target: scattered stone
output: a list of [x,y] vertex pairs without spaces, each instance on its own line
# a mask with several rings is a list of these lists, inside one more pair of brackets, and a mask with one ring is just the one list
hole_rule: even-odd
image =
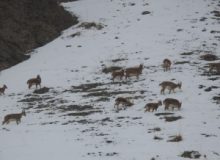
[[143,10],[142,15],[146,15],[152,13],[148,11],[144,11]]
[[157,127],[151,129],[150,130],[149,128],[148,133],[157,132],[161,131],[161,128]]
[[97,28],[95,29],[100,30],[104,28],[104,27],[101,23],[89,22],[83,22],[77,27],[81,27],[86,29]]
[[113,152],[111,153],[106,153],[106,156],[114,156],[119,154],[117,152]]
[[201,155],[198,151],[184,151],[180,156],[184,158],[198,159],[202,156]]
[[211,30],[210,32],[211,34],[220,33],[220,31]]
[[177,29],[177,32],[179,32],[183,31],[183,29]]
[[79,32],[75,32],[77,33],[72,34],[69,36],[67,37],[75,38],[73,37],[79,36],[82,34]]
[[154,140],[163,140],[163,138],[158,136],[154,136]]
[[202,133],[201,135],[205,136],[206,137],[217,137],[217,135],[209,134]]
[[215,17],[220,17],[220,11],[217,11],[215,10],[210,13],[214,14]]
[[183,140],[181,135],[174,135],[176,136],[172,136],[168,137],[171,138],[167,141],[170,142],[179,142]]
[[220,95],[219,96],[215,96],[212,98],[215,102],[216,101],[217,104],[220,104]]

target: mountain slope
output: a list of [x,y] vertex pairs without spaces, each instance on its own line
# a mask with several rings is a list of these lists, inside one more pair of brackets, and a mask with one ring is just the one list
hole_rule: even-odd
[[[219,144],[219,104],[214,103],[211,97],[219,95],[219,74],[208,74],[207,61],[200,59],[204,54],[211,53],[219,58],[218,32],[211,32],[218,31],[218,20],[213,11],[218,7],[218,2],[201,0],[199,4],[193,0],[152,0],[148,1],[144,0],[129,1],[121,0],[83,0],[74,2],[61,4],[69,11],[74,12],[79,18],[80,24],[64,31],[61,36],[48,44],[35,50],[29,60],[6,70],[1,73],[0,82],[8,86],[5,95],[0,97],[2,107],[0,116],[1,120],[6,114],[20,112],[23,107],[27,111],[27,116],[22,118],[21,124],[17,125],[13,122],[0,128],[0,159],[9,160],[15,158],[19,160],[34,159],[81,159],[120,159],[133,160],[145,159],[168,160],[184,159],[181,155],[195,156],[193,158],[218,160],[220,155]],[[114,66],[125,68],[138,65],[144,63],[143,72],[139,79],[132,77],[126,80],[112,82],[110,73],[102,73],[103,69]],[[179,99],[182,103],[181,110],[164,111],[164,106],[158,108],[156,112],[144,112],[144,107],[147,103],[165,99],[169,97]],[[26,83],[28,79],[36,76],[39,73],[42,78],[42,87],[48,87],[49,91],[43,94],[34,94],[34,87],[29,90]],[[182,89],[170,94],[166,91],[164,95],[160,94],[160,82],[169,80],[177,83],[182,81]],[[115,99],[120,96],[128,97],[135,105],[124,110],[117,111],[114,107]],[[161,66],[164,57],[172,60],[171,72],[164,72]],[[182,136],[182,141],[176,142],[168,142],[175,136]],[[95,22],[90,25],[103,27],[85,27],[84,22]]]

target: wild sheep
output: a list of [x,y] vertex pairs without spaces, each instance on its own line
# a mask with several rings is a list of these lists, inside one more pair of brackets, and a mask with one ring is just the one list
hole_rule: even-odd
[[36,78],[32,78],[27,81],[28,86],[29,90],[32,86],[32,85],[36,85],[36,89],[38,85],[39,85],[41,89],[41,79],[40,75],[36,75],[38,76]]
[[112,72],[112,76],[113,82],[116,77],[120,77],[120,79],[121,81],[124,76],[124,70],[123,69],[121,70],[114,71]]
[[150,112],[153,111],[151,112],[156,111],[157,111],[158,107],[162,105],[162,102],[160,100],[156,103],[147,103],[144,108],[145,108],[145,112],[148,112],[146,111]]
[[7,86],[6,85],[2,85],[4,86],[0,88],[0,95],[4,94],[5,90],[6,88],[7,90]]
[[164,81],[158,85],[161,86],[161,94],[164,94],[166,88],[167,89],[169,90],[169,94],[170,94],[172,90],[174,93],[176,88],[177,88],[181,89],[182,83],[181,82],[176,84],[177,83],[174,83],[170,81]]
[[140,74],[142,74],[143,66],[143,64],[140,64],[139,67],[135,67],[127,68],[125,70],[125,75],[126,79],[131,76],[136,76],[138,80]]
[[127,107],[131,106],[134,104],[131,102],[126,98],[122,97],[119,97],[115,99],[115,102],[114,107],[118,108],[116,109],[119,110],[120,104],[121,104],[124,109]]
[[163,103],[165,106],[165,110],[169,110],[170,106],[172,109],[173,111],[175,107],[176,108],[179,110],[180,110],[182,103],[180,102],[176,99],[170,98],[166,98],[163,102]]
[[220,63],[210,63],[208,64],[209,66],[209,73],[213,73],[213,72],[215,69],[217,73],[220,73]]
[[171,61],[168,59],[164,59],[163,61],[163,65],[162,65],[164,69],[164,71],[166,71],[170,70],[172,62],[171,64]]
[[6,122],[7,125],[10,121],[16,121],[17,125],[21,122],[21,118],[22,116],[26,116],[25,110],[21,110],[23,111],[21,113],[9,114],[4,117],[4,122],[3,120],[2,124],[3,126]]

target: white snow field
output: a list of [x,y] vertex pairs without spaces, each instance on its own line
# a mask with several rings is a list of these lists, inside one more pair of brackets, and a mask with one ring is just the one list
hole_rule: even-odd
[[[3,121],[5,115],[13,113],[20,113],[23,108],[26,112],[26,116],[21,118],[21,122],[18,126],[14,121],[0,126],[0,160],[83,160],[105,160],[109,159],[120,160],[182,160],[181,154],[186,151],[197,151],[201,156],[197,159],[206,160],[220,160],[220,106],[212,98],[219,94],[219,75],[215,74],[211,75],[206,74],[209,69],[205,66],[210,62],[200,59],[201,55],[211,53],[220,57],[219,34],[219,19],[211,12],[219,9],[219,2],[215,0],[81,0],[62,4],[65,8],[79,17],[80,23],[64,31],[60,37],[42,47],[35,49],[29,60],[23,62],[0,73],[0,85],[6,84],[8,88],[0,98],[1,105],[0,119]],[[138,66],[141,62],[144,66],[143,72],[138,79],[132,77],[127,80],[116,79],[113,84],[110,73],[106,74],[102,72],[102,68],[114,66],[127,67]],[[160,106],[156,112],[144,112],[144,106],[148,103],[162,101],[166,98],[175,98],[183,102],[180,110],[164,111],[164,106]],[[42,94],[34,94],[35,87],[29,89],[26,83],[28,79],[36,76],[38,73],[42,79],[42,87],[50,87],[49,92]],[[166,91],[164,95],[160,94],[160,82],[169,80],[177,83],[182,81],[182,89],[170,94]],[[124,110],[117,111],[114,107],[115,99],[120,96],[130,97],[134,105]],[[94,22],[103,25],[102,29],[91,28],[87,29],[78,26],[83,22]],[[169,58],[172,62],[171,70],[165,73],[161,65],[164,58]],[[168,142],[171,136],[182,135],[182,141],[176,142]],[[175,121],[164,121],[168,118],[181,118]]]

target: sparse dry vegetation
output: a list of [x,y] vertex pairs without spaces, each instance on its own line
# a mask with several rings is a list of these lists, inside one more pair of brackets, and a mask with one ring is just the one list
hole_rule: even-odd
[[94,29],[100,30],[105,27],[102,25],[104,24],[92,22],[83,22],[77,27],[81,27],[87,29],[96,28]]

